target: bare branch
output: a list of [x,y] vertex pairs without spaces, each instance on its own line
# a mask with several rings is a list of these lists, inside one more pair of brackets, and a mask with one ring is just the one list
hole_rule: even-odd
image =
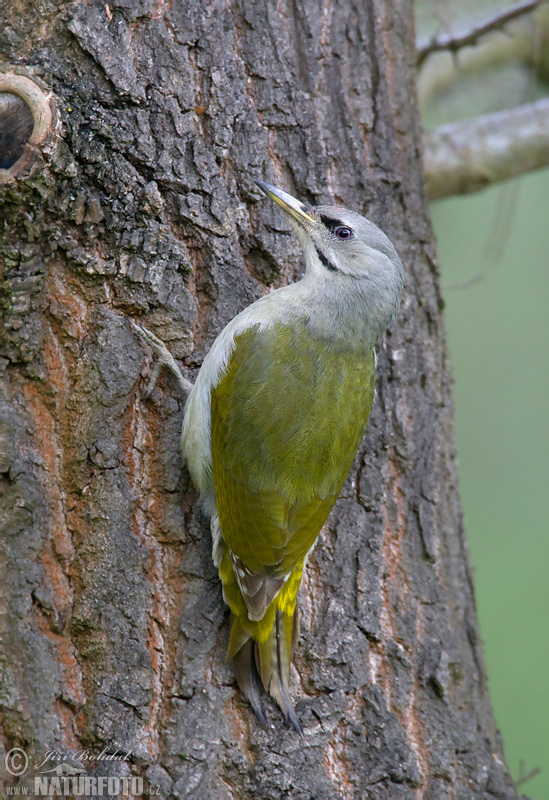
[[[534,61],[537,37],[549,38],[549,3],[538,9],[535,15],[525,16],[510,23],[505,29],[510,35],[487,37],[478,42],[477,46],[465,48],[459,52],[459,63],[456,63],[455,54],[450,51],[438,52],[425,61],[417,76],[418,92],[421,106],[425,107],[435,102],[447,91],[458,82],[471,75],[479,75],[490,70],[495,70],[514,61],[530,68],[533,74],[540,72],[539,65]],[[516,105],[534,98],[524,98],[509,104]]]
[[445,291],[462,290],[466,290],[477,284],[482,281],[485,277],[483,273],[479,273],[462,282],[450,282],[441,284],[441,288]]
[[456,35],[442,34],[429,40],[417,46],[417,67],[421,66],[425,59],[434,52],[447,51],[455,52],[466,46],[473,45],[481,38],[491,32],[501,30],[505,24],[536,9],[540,4],[540,0],[527,0],[511,7],[500,11],[467,31]]
[[520,764],[520,771],[519,778],[516,780],[515,785],[517,788],[525,784],[542,772],[540,767],[536,767],[531,770],[528,773],[524,773],[524,763],[521,759]]
[[477,191],[493,183],[505,180],[523,173],[549,165],[549,99],[544,99],[524,106],[439,127],[424,133],[424,165],[428,194],[431,199]]

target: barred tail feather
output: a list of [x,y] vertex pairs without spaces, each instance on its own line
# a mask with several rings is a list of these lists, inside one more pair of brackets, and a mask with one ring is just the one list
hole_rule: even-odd
[[294,620],[298,624],[297,613],[289,615],[277,609],[274,625],[268,639],[262,643],[256,643],[256,661],[264,687],[275,700],[283,711],[286,721],[291,723],[294,728],[299,734],[303,735],[302,728],[289,699],[290,666],[292,655],[294,636]]
[[276,611],[274,623],[265,642],[254,642],[241,626],[237,618],[233,620],[227,657],[233,660],[235,676],[242,692],[248,699],[261,725],[266,726],[266,719],[259,694],[258,672],[264,688],[280,706],[285,718],[299,734],[303,735],[302,727],[293,708],[289,698],[290,665],[293,652],[299,633],[299,621],[297,608],[292,616],[280,610]]
[[[260,686],[254,656],[254,643],[249,637],[239,650],[232,657],[234,673],[240,689],[244,695],[249,701],[257,718],[259,723],[263,728],[267,728],[267,719],[265,715],[260,695]],[[234,620],[233,626],[238,623],[238,620]]]

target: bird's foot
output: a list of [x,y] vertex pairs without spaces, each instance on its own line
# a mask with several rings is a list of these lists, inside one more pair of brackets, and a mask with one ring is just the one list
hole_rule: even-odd
[[161,368],[165,366],[175,375],[182,390],[185,395],[189,394],[193,387],[193,383],[184,377],[174,358],[164,343],[158,337],[145,327],[137,324],[130,320],[134,329],[139,335],[152,349],[157,357],[144,393],[144,397],[148,399],[155,387]]

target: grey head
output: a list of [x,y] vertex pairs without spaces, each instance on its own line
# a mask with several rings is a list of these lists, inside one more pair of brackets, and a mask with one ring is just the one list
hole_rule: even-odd
[[255,181],[258,186],[287,213],[291,224],[304,250],[306,265],[306,275],[319,282],[329,291],[331,287],[344,302],[345,298],[354,298],[362,303],[376,335],[380,335],[395,317],[399,307],[403,284],[404,270],[399,257],[391,241],[375,224],[353,211],[340,207],[306,205],[287,193],[262,181]]

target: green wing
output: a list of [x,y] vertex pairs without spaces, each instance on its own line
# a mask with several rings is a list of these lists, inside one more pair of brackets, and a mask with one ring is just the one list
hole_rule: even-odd
[[212,392],[211,405],[213,472],[220,526],[224,541],[250,573],[275,579],[285,578],[302,561],[316,539],[343,485],[364,432],[375,392],[375,365],[373,349],[336,349],[333,343],[311,337],[304,324],[279,324],[262,330],[255,326],[239,336],[227,372]]

